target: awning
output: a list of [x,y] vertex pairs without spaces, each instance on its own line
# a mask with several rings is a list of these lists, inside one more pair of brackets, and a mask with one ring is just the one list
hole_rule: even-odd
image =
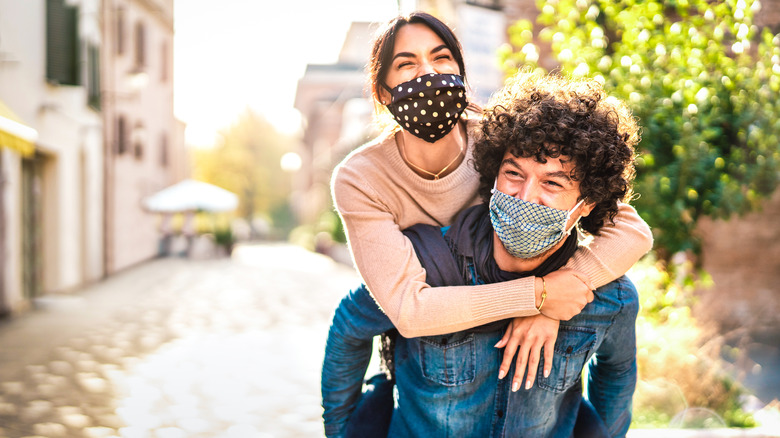
[[194,211],[221,212],[235,210],[238,205],[238,198],[234,193],[208,183],[187,179],[154,194],[144,199],[143,203],[147,210],[153,212],[170,213]]
[[13,111],[0,100],[0,147],[6,147],[17,151],[23,156],[29,156],[33,154],[35,150],[34,145],[38,138],[38,134],[36,130],[25,125]]

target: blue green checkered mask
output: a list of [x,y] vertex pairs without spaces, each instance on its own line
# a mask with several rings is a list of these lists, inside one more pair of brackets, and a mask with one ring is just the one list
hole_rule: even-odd
[[515,257],[526,259],[532,258],[544,253],[561,241],[564,237],[569,235],[576,222],[567,230],[566,225],[573,211],[577,209],[582,200],[569,211],[557,209],[519,199],[506,194],[498,190],[494,186],[489,204],[490,217],[494,230],[507,251]]

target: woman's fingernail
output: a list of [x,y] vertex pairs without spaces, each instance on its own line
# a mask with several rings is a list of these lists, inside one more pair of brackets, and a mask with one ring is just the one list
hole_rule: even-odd
[[530,380],[528,381],[526,381],[526,385],[525,388],[526,390],[530,389],[532,385]]
[[547,378],[549,377],[550,371],[551,370],[544,370],[544,377]]
[[504,378],[506,374],[507,373],[503,370],[499,370],[499,372],[498,376],[499,380]]
[[520,384],[519,382],[514,382],[513,385],[512,390],[513,392],[517,392],[519,390]]

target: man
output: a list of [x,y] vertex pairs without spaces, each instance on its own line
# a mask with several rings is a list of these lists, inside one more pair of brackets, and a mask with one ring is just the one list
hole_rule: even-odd
[[[633,172],[634,147],[638,141],[638,126],[623,102],[608,98],[596,81],[569,81],[560,77],[519,73],[493,99],[475,143],[474,164],[480,175],[480,192],[486,203],[463,211],[451,227],[443,229],[420,224],[405,231],[414,246],[431,286],[491,283],[529,275],[540,277],[562,267],[578,247],[577,224],[589,234],[598,234],[605,222],[613,219],[629,193]],[[635,288],[624,276],[597,290],[595,300],[569,321],[559,322],[540,315],[503,322],[495,323],[443,336],[396,339],[393,359],[397,392],[388,436],[571,436],[582,403],[580,373],[590,359],[588,396],[612,437],[625,435],[631,419],[631,401],[636,381],[635,317],[639,306]],[[338,436],[345,431],[345,420],[354,408],[370,353],[370,338],[393,327],[362,288],[350,293],[337,310],[328,340],[322,378],[327,436]],[[517,364],[509,364],[519,346]],[[497,347],[506,347],[503,362]],[[351,419],[350,428],[362,422]],[[523,381],[526,389],[518,391]]]

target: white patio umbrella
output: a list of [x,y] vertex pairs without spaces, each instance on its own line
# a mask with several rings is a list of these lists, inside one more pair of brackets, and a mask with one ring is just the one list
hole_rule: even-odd
[[238,207],[238,197],[233,193],[214,185],[190,179],[186,179],[149,196],[143,200],[144,207],[151,212],[172,213],[194,211],[221,212],[232,211]]

